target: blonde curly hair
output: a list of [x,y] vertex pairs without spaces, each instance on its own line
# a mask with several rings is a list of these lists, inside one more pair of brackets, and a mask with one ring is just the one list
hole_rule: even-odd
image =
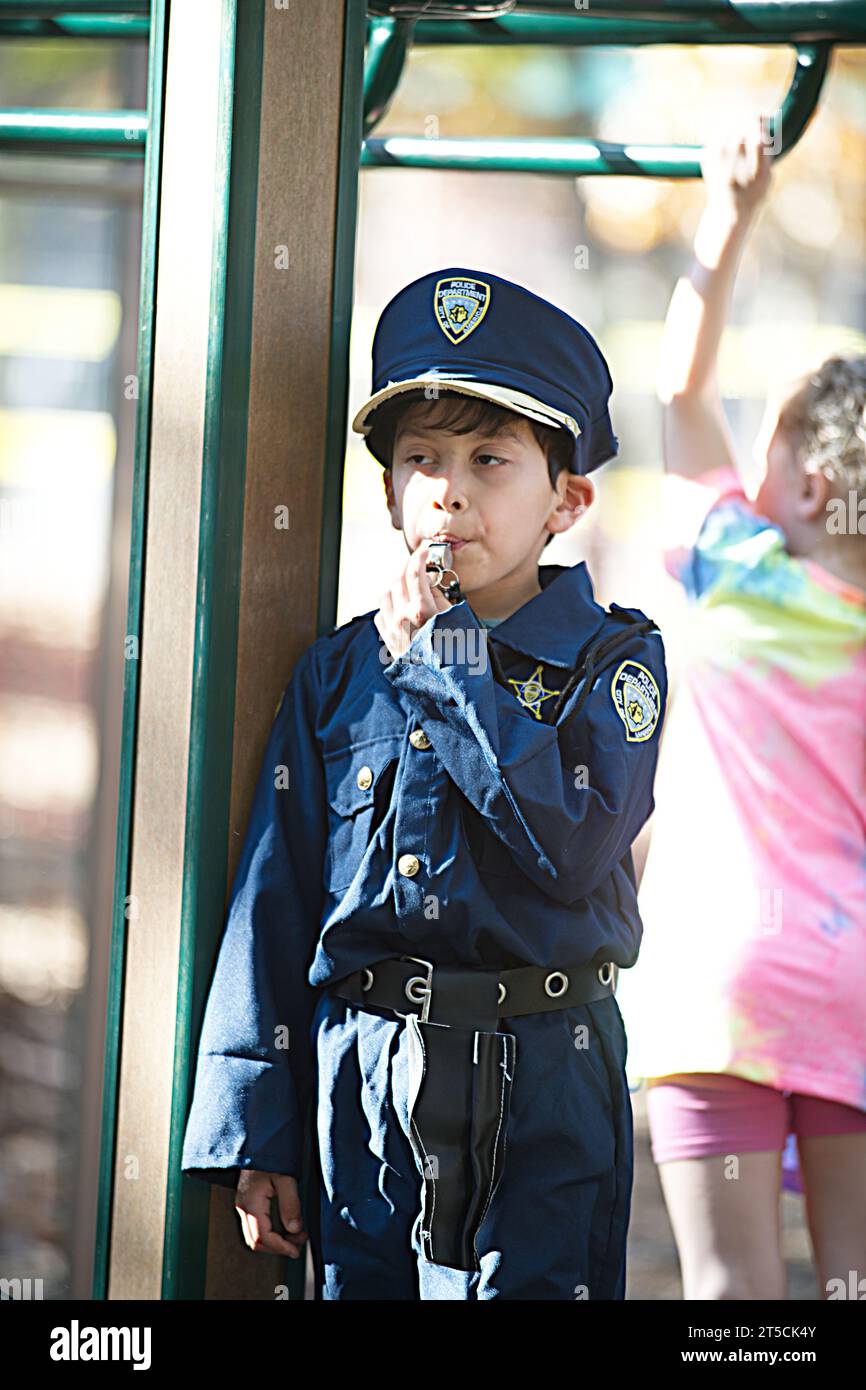
[[859,500],[866,497],[866,355],[851,356],[831,356],[816,370],[800,378],[793,392],[784,402],[779,410],[778,425],[807,471],[820,471],[843,491],[855,491]]

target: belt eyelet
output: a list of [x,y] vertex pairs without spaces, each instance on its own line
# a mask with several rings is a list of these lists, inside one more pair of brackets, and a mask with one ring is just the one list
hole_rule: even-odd
[[501,1005],[504,1001],[507,994],[507,989],[500,979],[498,986],[498,1003]]
[[[614,969],[612,962],[605,962],[597,969],[597,976],[601,984],[605,986],[611,983],[613,979]],[[603,971],[607,971],[607,975],[603,975]]]
[[363,992],[367,992],[372,986],[374,982],[374,978],[372,970],[366,967],[362,969],[362,976],[361,987]]
[[[544,989],[546,994],[550,997],[555,998],[561,996],[569,988],[569,981],[567,976],[562,972],[554,971],[547,976],[544,983]],[[551,988],[551,983],[557,979],[563,983],[560,988],[556,989]]]

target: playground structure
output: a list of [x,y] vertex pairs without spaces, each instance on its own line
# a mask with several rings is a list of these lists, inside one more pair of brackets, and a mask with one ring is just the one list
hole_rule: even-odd
[[[792,77],[771,125],[772,150],[781,159],[798,143],[816,110],[836,46],[866,44],[866,7],[851,0],[793,4],[683,0],[675,4],[593,3],[590,14],[569,3],[424,4],[320,0],[313,6],[240,0],[56,0],[55,4],[0,1],[0,41],[135,39],[147,45],[149,85],[146,111],[0,110],[1,152],[142,160],[144,181],[138,335],[135,468],[126,635],[136,640],[124,667],[123,735],[92,1295],[96,1298],[272,1297],[278,1265],[269,1259],[240,1261],[232,1194],[181,1177],[178,1165],[194,1042],[264,734],[297,655],[334,623],[347,417],[347,367],[360,169],[415,168],[698,179],[700,146],[603,143],[586,138],[377,136],[413,47],[444,45],[536,46],[779,45],[792,51]],[[303,1269],[288,1261],[285,1280],[289,1297],[302,1297]],[[272,523],[275,505],[290,507],[290,539]]]

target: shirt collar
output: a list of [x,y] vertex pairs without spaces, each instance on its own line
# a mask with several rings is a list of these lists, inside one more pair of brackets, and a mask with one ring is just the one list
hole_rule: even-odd
[[572,566],[548,565],[538,567],[538,575],[542,590],[488,632],[494,640],[537,660],[567,668],[574,667],[580,647],[602,629],[606,616],[605,610],[595,601],[592,583],[584,560]]

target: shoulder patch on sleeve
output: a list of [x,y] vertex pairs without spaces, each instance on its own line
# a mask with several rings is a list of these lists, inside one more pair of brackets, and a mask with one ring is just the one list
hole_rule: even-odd
[[628,741],[642,742],[649,739],[657,726],[661,709],[661,696],[655,678],[647,667],[633,660],[625,660],[618,666],[611,683],[611,695],[614,706],[625,728],[625,734]]

